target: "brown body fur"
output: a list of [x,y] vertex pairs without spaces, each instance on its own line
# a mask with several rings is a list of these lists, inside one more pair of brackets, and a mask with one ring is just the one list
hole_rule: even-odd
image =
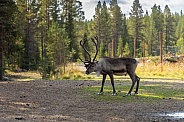
[[112,70],[114,75],[123,75],[127,74],[127,72],[130,68],[131,65],[131,70],[134,70],[134,72],[137,66],[137,61],[135,59],[131,58],[110,58],[106,57],[104,58],[100,58],[99,62],[97,63],[101,65],[100,67],[102,67],[102,74],[103,72],[103,71],[110,70]]

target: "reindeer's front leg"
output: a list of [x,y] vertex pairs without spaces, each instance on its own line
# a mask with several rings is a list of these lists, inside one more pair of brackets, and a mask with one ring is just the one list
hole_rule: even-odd
[[102,84],[100,92],[99,91],[98,95],[102,95],[103,93],[103,89],[106,78],[107,74],[103,74]]
[[114,80],[113,73],[111,70],[108,74],[111,80],[112,88],[113,86],[113,91],[112,95],[117,95],[114,84]]

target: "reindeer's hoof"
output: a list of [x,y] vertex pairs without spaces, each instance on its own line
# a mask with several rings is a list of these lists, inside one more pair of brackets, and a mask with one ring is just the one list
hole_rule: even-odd
[[103,95],[104,92],[99,92],[98,95]]
[[138,92],[135,92],[134,95],[138,95]]
[[126,94],[126,96],[131,96],[131,93],[127,93],[129,94]]
[[116,91],[115,93],[112,93],[112,96],[116,96],[117,95]]

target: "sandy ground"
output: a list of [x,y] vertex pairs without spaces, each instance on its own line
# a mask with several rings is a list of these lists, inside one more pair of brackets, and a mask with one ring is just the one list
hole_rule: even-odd
[[[89,99],[91,94],[82,92],[82,88],[88,86],[97,86],[101,85],[101,82],[95,81],[61,81],[53,80],[55,81],[39,80],[36,80],[27,82],[13,81],[4,81],[0,82],[0,122],[12,122],[16,121],[33,122],[171,122],[173,121],[180,122],[184,121],[184,117],[179,118],[166,116],[170,112],[184,112],[184,100],[165,99],[159,100],[155,102],[140,102],[139,101],[126,102],[122,100],[117,102],[101,101],[93,99]],[[176,82],[176,86],[184,88],[184,83],[177,84]],[[141,84],[147,83],[146,81],[142,81]],[[108,82],[106,85],[110,85]]]

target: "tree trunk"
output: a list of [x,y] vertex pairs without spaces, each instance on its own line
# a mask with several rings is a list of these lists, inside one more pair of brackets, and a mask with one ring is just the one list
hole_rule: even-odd
[[137,45],[136,47],[137,43],[136,44],[137,41],[135,37],[134,42],[134,58],[136,58],[136,49]]
[[108,46],[108,57],[111,57],[111,43],[109,43]]
[[4,71],[3,70],[3,51],[2,38],[0,41],[0,80],[4,79],[3,78]]
[[115,42],[113,38],[112,40],[112,56],[114,59],[115,55]]

